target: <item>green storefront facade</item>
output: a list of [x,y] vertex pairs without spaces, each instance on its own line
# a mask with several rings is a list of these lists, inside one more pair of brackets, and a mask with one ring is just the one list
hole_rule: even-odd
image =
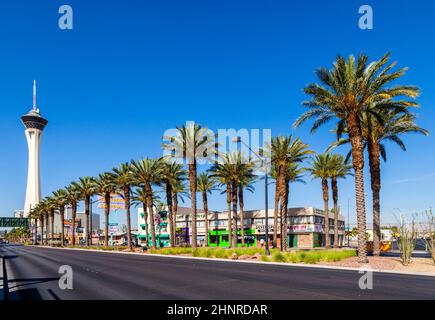
[[[161,235],[157,234],[155,235],[156,239],[156,246],[159,247],[169,247],[170,245],[170,239],[168,234],[163,234]],[[146,238],[146,236],[142,235],[138,235],[138,239],[145,240]],[[149,235],[148,243],[151,244],[152,238],[152,237],[153,236]]]
[[[229,243],[228,230],[224,229],[218,229],[216,230],[210,230],[208,238],[208,245],[211,247],[229,247]],[[255,229],[246,228],[244,231],[245,237],[245,246],[256,246],[255,233]],[[237,246],[241,246],[241,229],[238,229],[238,241]]]

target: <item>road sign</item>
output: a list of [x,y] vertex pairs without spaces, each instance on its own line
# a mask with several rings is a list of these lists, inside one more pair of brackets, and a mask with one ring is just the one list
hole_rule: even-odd
[[26,218],[0,218],[0,227],[9,228],[13,228],[28,227],[28,219]]

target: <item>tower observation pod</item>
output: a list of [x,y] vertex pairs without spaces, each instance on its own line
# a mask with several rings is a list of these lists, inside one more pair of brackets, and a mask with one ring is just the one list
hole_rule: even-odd
[[40,202],[41,198],[40,175],[40,144],[43,130],[48,123],[46,119],[41,116],[39,109],[36,104],[36,81],[34,81],[33,92],[33,108],[25,115],[20,118],[25,127],[25,131],[28,147],[28,173],[26,195],[24,209],[24,217],[27,217],[31,209]]

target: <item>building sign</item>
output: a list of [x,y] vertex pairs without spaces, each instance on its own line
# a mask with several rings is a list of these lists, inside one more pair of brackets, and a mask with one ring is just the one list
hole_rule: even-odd
[[[70,228],[72,223],[72,219],[65,219],[64,222],[64,227],[66,228]],[[81,220],[80,218],[76,218],[76,223],[76,227],[80,227],[81,225]]]
[[118,233],[119,229],[118,223],[109,223],[109,233],[112,234]]
[[[122,196],[118,194],[112,193],[110,199],[110,209],[125,209],[125,202]],[[105,200],[103,196],[97,196],[98,208],[101,209],[105,209],[106,207]]]
[[23,228],[28,227],[29,223],[27,218],[0,218],[0,227],[9,228],[16,228],[21,227]]
[[[266,227],[263,223],[262,225],[258,225],[256,226],[257,232],[263,233],[264,231],[265,233]],[[269,224],[268,226],[268,230],[269,232],[273,232],[274,231],[273,224]]]
[[292,225],[288,226],[288,232],[293,233],[298,233],[311,232],[322,233],[324,232],[324,228],[321,225],[317,224],[299,224],[295,225]]

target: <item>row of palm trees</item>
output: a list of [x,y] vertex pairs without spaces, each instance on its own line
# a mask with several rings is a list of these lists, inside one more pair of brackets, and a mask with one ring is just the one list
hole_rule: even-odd
[[[427,131],[416,125],[416,117],[410,110],[418,104],[414,101],[420,90],[414,86],[388,85],[405,74],[406,69],[392,71],[396,63],[389,63],[390,54],[386,53],[380,60],[369,63],[367,56],[360,54],[356,60],[352,55],[347,60],[339,55],[331,70],[320,68],[316,73],[320,83],[309,84],[304,90],[311,99],[302,103],[309,108],[294,124],[296,128],[309,119],[315,120],[311,130],[313,134],[321,126],[333,120],[337,121],[335,127],[336,138],[324,154],[315,154],[306,143],[292,136],[280,136],[272,138],[271,143],[262,150],[263,161],[259,162],[246,157],[239,151],[221,155],[206,150],[214,150],[215,142],[210,136],[206,127],[191,122],[178,128],[176,136],[164,137],[166,141],[161,147],[171,154],[163,158],[132,161],[95,178],[82,178],[63,189],[55,192],[33,209],[32,216],[40,221],[41,228],[50,220],[52,224],[54,215],[58,210],[63,221],[65,204],[71,206],[74,222],[78,202],[83,200],[85,205],[86,229],[88,233],[90,199],[96,193],[104,198],[106,223],[105,230],[105,245],[108,237],[108,219],[110,212],[110,194],[119,193],[125,200],[128,242],[131,247],[130,207],[132,203],[144,207],[145,221],[149,221],[151,232],[151,246],[156,247],[156,240],[153,209],[157,200],[156,187],[160,188],[165,195],[171,233],[171,246],[175,246],[175,222],[179,199],[188,194],[191,201],[191,232],[193,249],[197,248],[197,193],[201,192],[206,220],[206,235],[208,235],[208,195],[219,187],[226,193],[228,216],[228,231],[230,246],[237,246],[240,223],[241,241],[244,246],[244,190],[253,191],[253,184],[261,175],[256,173],[266,170],[275,180],[274,241],[276,245],[279,229],[281,236],[281,250],[287,250],[287,221],[286,217],[291,183],[302,182],[302,174],[307,171],[314,177],[321,180],[324,204],[326,234],[329,234],[329,185],[331,186],[334,205],[334,245],[338,246],[338,179],[354,174],[358,228],[358,258],[361,263],[367,262],[366,251],[366,217],[364,179],[364,149],[368,151],[373,199],[374,234],[374,254],[380,254],[380,158],[386,160],[385,142],[392,141],[405,150],[405,146],[400,136],[406,133],[415,132],[427,135]],[[200,161],[219,157],[208,170],[197,175],[197,166]],[[351,149],[346,159],[338,154],[332,154],[331,149],[350,143]],[[187,171],[179,161],[174,161],[173,156],[187,164]],[[302,167],[302,163],[311,159],[309,168]],[[330,240],[328,235],[325,240],[326,247],[330,247]],[[148,241],[148,222],[146,232]],[[64,236],[62,223],[62,241]]]
[[[146,239],[151,229],[151,246],[156,247],[156,236],[153,216],[156,205],[161,203],[160,198],[156,193],[155,186],[161,187],[165,194],[171,232],[170,239],[170,245],[175,246],[176,215],[178,207],[178,200],[186,196],[186,187],[184,183],[187,173],[179,163],[172,161],[168,161],[164,158],[152,159],[146,159],[123,164],[109,172],[101,174],[97,177],[82,177],[65,188],[55,191],[52,196],[46,198],[32,210],[30,218],[39,219],[42,235],[45,221],[45,230],[51,230],[51,238],[53,238],[54,222],[55,213],[59,213],[61,221],[61,242],[64,243],[64,232],[65,206],[70,206],[72,210],[72,222],[76,219],[78,202],[83,201],[85,210],[85,243],[89,246],[89,220],[91,203],[93,195],[99,195],[104,199],[105,221],[105,245],[108,246],[108,226],[111,203],[111,194],[116,193],[121,195],[125,204],[127,227],[127,242],[131,244],[131,222],[130,211],[131,205],[143,206],[146,224]],[[207,171],[199,174],[196,182],[198,191],[202,194],[203,206],[205,216],[206,238],[209,234],[208,207],[208,195],[220,187],[227,196],[228,214],[228,231],[230,247],[237,246],[239,228],[241,233],[241,246],[245,245],[244,231],[245,227],[244,210],[244,190],[254,191],[253,183],[259,178],[254,173],[257,163],[243,156],[241,152],[234,152],[225,155],[224,160],[217,162]],[[283,154],[290,159],[286,164],[284,175],[285,189],[277,188],[277,207],[281,198],[286,200],[281,202],[280,215],[281,219],[278,219],[278,210],[275,211],[275,221],[283,221],[279,229],[282,235],[287,228],[285,216],[287,211],[289,186],[290,182],[302,181],[302,175],[305,170],[313,170],[313,176],[318,173],[314,168],[319,165],[316,160],[313,164],[313,168],[304,168],[297,164],[313,152],[299,139],[280,136],[272,140],[271,151],[275,156],[274,161],[279,162],[279,152],[286,150]],[[279,165],[273,165],[272,176],[279,187],[280,174]],[[192,215],[192,234],[196,233],[196,224],[195,219]],[[71,228],[72,236],[72,245],[75,245],[75,228]],[[281,250],[286,250],[287,246],[284,238],[281,246]],[[275,228],[273,243],[277,243],[277,228]],[[342,156],[335,155],[331,158],[344,160]],[[191,245],[196,246],[195,239]]]
[[[52,196],[47,197],[31,210],[30,218],[39,221],[35,226],[39,224],[43,235],[44,229],[51,230],[51,239],[53,237],[55,213],[59,213],[61,221],[61,243],[66,242],[64,233],[65,227],[65,206],[71,207],[72,223],[76,224],[77,208],[80,201],[84,202],[85,215],[84,224],[85,233],[84,238],[87,246],[89,244],[89,222],[91,201],[94,195],[99,195],[103,198],[105,221],[105,246],[108,246],[109,224],[109,218],[111,207],[111,196],[115,193],[121,195],[125,205],[127,233],[127,242],[130,249],[132,244],[131,237],[131,205],[143,206],[145,214],[149,213],[153,214],[153,210],[159,201],[159,197],[154,193],[152,188],[154,184],[166,186],[166,193],[177,205],[179,196],[182,197],[185,188],[182,182],[184,178],[185,172],[180,164],[166,162],[161,159],[152,159],[146,158],[140,161],[133,161],[129,163],[124,163],[110,172],[103,173],[96,177],[82,177],[65,188],[53,192]],[[152,239],[152,246],[156,247],[154,219],[150,219],[150,224]],[[72,246],[76,244],[75,225],[71,229]],[[48,242],[48,237],[44,240]]]
[[381,179],[380,158],[386,160],[386,149],[385,142],[391,141],[397,144],[405,151],[405,145],[400,136],[404,134],[413,132],[428,135],[428,131],[421,128],[416,124],[416,117],[410,110],[419,106],[415,100],[420,94],[419,88],[409,85],[398,85],[396,80],[403,76],[408,69],[404,68],[394,71],[397,62],[390,62],[390,53],[386,53],[378,60],[369,63],[368,55],[361,54],[356,58],[352,55],[347,59],[339,55],[331,69],[320,68],[315,72],[320,82],[309,84],[303,91],[311,98],[302,104],[309,109],[295,122],[294,127],[298,127],[309,119],[315,119],[310,132],[315,133],[318,128],[332,121],[336,121],[335,130],[337,137],[336,141],[331,144],[331,148],[346,144],[350,144],[351,149],[348,156],[352,158],[352,165],[354,173],[358,231],[358,262],[367,263],[365,235],[366,231],[366,217],[364,171],[364,149],[368,151],[373,202],[374,254],[380,255],[380,199]]

